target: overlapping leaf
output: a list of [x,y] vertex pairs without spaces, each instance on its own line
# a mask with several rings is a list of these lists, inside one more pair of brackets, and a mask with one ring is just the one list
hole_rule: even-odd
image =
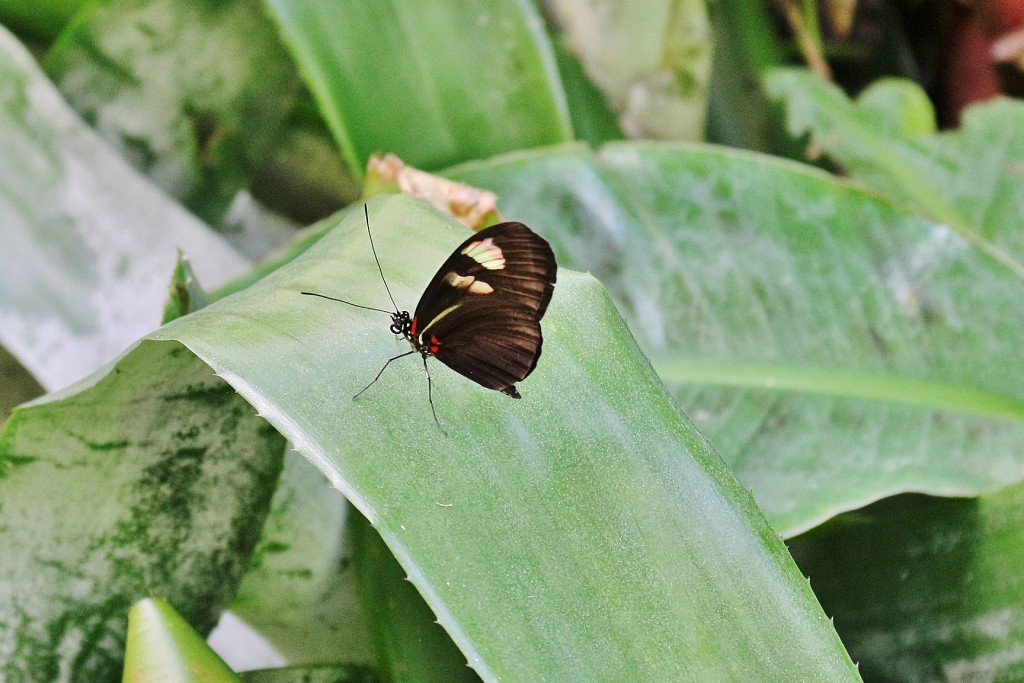
[[899,497],[841,517],[793,542],[792,550],[816,592],[867,679],[920,682],[940,680],[1020,680],[1024,672],[1024,587],[1021,568],[1024,563],[1024,528],[1021,511],[1024,504],[1024,486],[1016,485],[973,499],[943,499],[914,496]]
[[[616,296],[633,330],[684,407],[755,496],[776,528],[788,535],[811,527],[835,514],[904,490],[971,496],[1024,478],[1022,374],[1017,360],[1024,308],[1024,284],[999,262],[954,231],[817,171],[767,158],[716,149],[612,144],[596,154],[574,147],[557,154],[516,155],[454,170],[453,177],[499,191],[504,213],[542,230],[558,224],[555,247],[562,261],[593,272]],[[601,335],[596,324],[587,334]]]
[[882,83],[865,92],[858,103],[852,102],[837,88],[799,70],[779,70],[766,77],[769,90],[785,102],[790,130],[795,135],[810,134],[818,151],[839,162],[854,177],[893,198],[916,206],[920,213],[942,222],[1013,272],[1019,279],[1024,278],[1024,238],[1019,226],[1024,207],[1024,107],[1018,102],[999,100],[964,110],[960,130],[930,135],[924,95],[905,82]]
[[552,51],[535,6],[529,1],[464,0],[425,4],[394,1],[353,4],[267,1],[283,35],[305,73],[326,120],[352,169],[364,169],[368,156],[381,151],[394,152],[411,164],[429,169],[503,152],[569,140],[569,118]]
[[[314,128],[302,121],[302,83],[261,3],[253,0],[177,2],[160,1],[108,0],[86,6],[47,54],[45,69],[72,106],[116,149],[159,186],[215,226],[238,221],[224,215],[237,193],[245,188],[265,201],[307,219],[324,216],[324,204],[332,211],[353,188],[344,186],[345,170],[339,158],[332,159],[326,130],[318,145]],[[305,211],[287,194],[303,194]],[[252,233],[246,235],[245,248],[254,249]],[[302,155],[301,165],[291,157]]]
[[119,673],[129,606],[138,599],[155,595],[169,598],[199,631],[209,631],[234,593],[258,537],[280,469],[283,441],[231,388],[211,374],[209,368],[177,343],[144,343],[118,365],[70,389],[17,409],[0,432],[0,498],[3,502],[0,535],[6,561],[0,563],[0,679],[109,681]]
[[146,182],[72,113],[24,50],[10,34],[0,28],[0,78],[5,84],[0,107],[0,238],[5,263],[0,270],[0,340],[46,388],[58,389],[113,358],[132,342],[158,325],[178,247],[191,254],[198,276],[211,287],[240,272],[246,261],[186,211]]

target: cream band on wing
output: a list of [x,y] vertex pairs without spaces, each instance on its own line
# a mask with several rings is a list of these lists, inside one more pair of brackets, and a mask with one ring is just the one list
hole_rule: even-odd
[[461,253],[472,258],[485,268],[492,270],[504,269],[505,265],[505,258],[501,248],[495,244],[492,238],[489,237],[481,241],[477,241],[473,242],[464,248]]
[[464,276],[460,275],[454,271],[449,271],[443,280],[450,285],[457,288],[464,289],[473,294],[491,294],[494,290],[490,285],[471,276]]

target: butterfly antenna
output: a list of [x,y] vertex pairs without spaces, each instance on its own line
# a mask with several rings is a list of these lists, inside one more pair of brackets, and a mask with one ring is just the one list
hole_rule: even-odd
[[381,265],[376,253],[374,244],[372,238],[372,233],[370,229],[368,214],[368,208],[366,203],[364,203],[364,215],[372,251],[379,271],[386,290],[393,304],[396,314],[399,310],[398,307],[391,293],[383,273]]
[[305,295],[314,296],[346,304],[355,307],[367,310],[377,311],[389,315],[393,315],[391,312],[383,309],[356,304],[352,302],[318,293],[312,292],[302,291],[301,294]]

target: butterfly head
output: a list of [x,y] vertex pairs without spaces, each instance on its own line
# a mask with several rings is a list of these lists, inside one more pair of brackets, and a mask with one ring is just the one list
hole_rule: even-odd
[[390,329],[393,334],[400,335],[406,338],[410,338],[412,334],[412,320],[409,311],[397,311],[391,314],[392,322]]

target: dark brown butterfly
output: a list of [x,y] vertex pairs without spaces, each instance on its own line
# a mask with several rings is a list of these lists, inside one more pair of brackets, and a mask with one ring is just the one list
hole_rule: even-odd
[[370,383],[354,396],[359,396],[377,381],[391,362],[414,353],[421,355],[428,380],[428,397],[435,421],[441,427],[434,408],[427,358],[433,356],[455,371],[487,388],[499,391],[515,398],[521,398],[515,384],[528,376],[537,365],[543,342],[540,323],[552,296],[556,278],[556,265],[553,253],[548,243],[522,223],[506,222],[489,227],[474,234],[458,246],[437,272],[422,294],[413,315],[398,309],[383,274],[369,228],[368,211],[364,205],[371,248],[395,311],[386,311],[311,292],[302,293],[386,313],[392,317],[391,331],[410,342],[412,350],[389,359]]

